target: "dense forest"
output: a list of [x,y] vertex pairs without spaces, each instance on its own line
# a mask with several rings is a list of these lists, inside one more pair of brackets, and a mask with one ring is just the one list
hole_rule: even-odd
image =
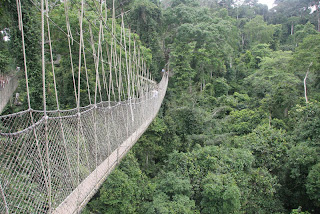
[[[111,175],[88,205],[84,213],[320,213],[320,164],[319,160],[320,112],[320,72],[320,36],[318,32],[319,1],[293,0],[279,0],[271,10],[253,0],[239,1],[198,0],[174,0],[160,1],[137,0],[123,5],[129,12],[131,26],[140,36],[143,43],[152,50],[153,60],[151,66],[154,72],[160,71],[165,61],[170,61],[170,78],[168,92],[159,115],[131,152]],[[305,97],[304,80],[305,79],[307,91]]]
[[[161,69],[168,63],[171,72],[167,94],[159,114],[147,131],[106,181],[84,210],[84,213],[284,213],[320,213],[320,17],[320,1],[308,0],[276,0],[274,8],[270,9],[254,0],[122,0],[116,2],[117,12],[124,11],[127,25],[138,35],[144,46],[150,69],[157,80],[161,78]],[[0,71],[4,72],[20,65],[22,60],[17,33],[17,23],[13,21],[15,17],[15,4],[9,0],[1,0],[0,5],[0,27],[3,37],[10,34],[10,42],[0,41]],[[28,55],[35,58],[30,64],[33,80],[36,85],[40,66],[36,63],[40,53],[32,44],[37,44],[40,38],[36,36],[27,42]],[[37,12],[33,5],[27,0],[23,3],[24,8],[30,8],[25,15],[27,33],[38,34],[27,27],[39,23],[32,14]],[[64,82],[64,70],[60,68],[61,87],[70,87],[69,83]],[[35,86],[33,93],[35,105],[42,102]],[[72,106],[67,93],[61,103],[67,108]],[[7,106],[6,113],[16,111],[19,107]],[[51,17],[58,23],[60,15]],[[73,16],[78,16],[76,7]],[[51,2],[62,4],[59,0]]]

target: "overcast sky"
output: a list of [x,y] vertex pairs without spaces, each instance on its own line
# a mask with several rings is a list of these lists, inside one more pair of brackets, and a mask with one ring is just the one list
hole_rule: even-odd
[[272,9],[272,5],[274,1],[275,0],[258,0],[258,2],[264,4],[268,5],[269,10],[271,7]]

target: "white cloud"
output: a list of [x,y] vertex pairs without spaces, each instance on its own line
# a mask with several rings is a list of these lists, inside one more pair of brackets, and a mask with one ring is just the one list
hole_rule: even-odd
[[268,5],[268,9],[271,9],[273,6],[274,0],[258,0],[259,3]]

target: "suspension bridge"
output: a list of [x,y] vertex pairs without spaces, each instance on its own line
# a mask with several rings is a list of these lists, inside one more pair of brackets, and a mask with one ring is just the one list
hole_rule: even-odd
[[[25,43],[24,13],[21,0],[16,0],[18,20],[24,60],[24,68],[26,100],[27,106],[26,110],[0,117],[0,213],[78,213],[96,192],[114,168],[144,132],[157,114],[166,92],[168,81],[168,74],[164,74],[161,81],[157,84],[152,78],[135,35],[129,29],[125,28],[123,12],[116,16],[114,4],[109,9],[104,1],[62,1],[58,9],[63,8],[65,17],[64,27],[58,24],[49,16],[54,12],[47,0],[31,1],[40,12],[41,24],[41,57],[42,85],[42,103],[43,109],[33,109],[30,76],[28,72],[28,56]],[[69,64],[66,70],[70,73],[74,97],[75,108],[61,109],[61,98],[64,94],[58,86],[56,74],[59,63],[53,56],[65,56]],[[71,26],[69,15],[72,11],[70,5],[78,14],[77,26]],[[65,40],[57,39],[52,39],[50,31],[53,29],[65,36]],[[55,48],[61,43],[68,48],[68,54],[57,52]],[[55,108],[50,107],[47,102],[51,95],[55,101]],[[94,8],[96,20],[90,20],[89,7],[91,14]]]

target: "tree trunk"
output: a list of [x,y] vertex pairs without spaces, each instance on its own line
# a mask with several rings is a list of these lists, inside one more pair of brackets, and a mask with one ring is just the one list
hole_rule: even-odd
[[306,77],[305,75],[304,82],[304,92],[306,103],[308,103],[307,90],[307,85],[306,81],[308,76],[309,70],[313,63],[314,62],[311,62],[307,70]]
[[241,37],[242,43],[242,49],[244,46],[244,35],[242,33]]
[[271,116],[271,111],[269,114],[269,129],[271,126],[271,121],[272,117]]
[[148,153],[146,156],[146,168],[148,168],[148,164],[149,160],[148,162],[149,157],[148,159]]
[[309,71],[310,70],[308,70],[304,79],[304,92],[306,103],[308,103],[307,92],[307,87],[306,82]]
[[320,19],[319,10],[317,15],[318,17],[318,32],[320,32]]
[[291,26],[291,35],[293,35],[294,31],[294,26],[292,21]]
[[288,117],[288,107],[286,107],[284,111],[284,117]]
[[316,10],[317,14],[318,26],[318,32],[320,32],[320,17],[319,13],[320,13],[318,5],[319,1],[317,1],[315,5]]

